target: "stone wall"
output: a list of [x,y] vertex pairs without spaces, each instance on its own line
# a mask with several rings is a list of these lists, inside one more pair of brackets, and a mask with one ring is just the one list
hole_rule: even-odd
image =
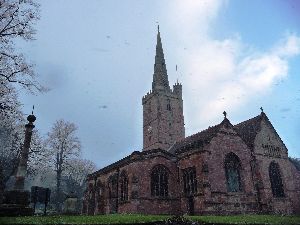
[[155,149],[158,148],[166,150],[176,141],[183,139],[185,137],[185,133],[183,111],[183,103],[181,93],[173,92],[171,90],[161,91],[156,91],[152,92],[143,97],[143,150]]
[[[254,146],[254,151],[257,165],[258,173],[259,186],[262,206],[263,206],[262,210],[267,212],[278,213],[290,214],[293,212],[292,201],[296,187],[294,183],[294,177],[291,169],[291,165],[288,159],[288,153],[286,148],[280,138],[275,131],[266,120],[262,120],[261,125],[261,130],[257,135],[255,139]],[[271,162],[274,162],[278,164],[280,168],[280,172],[283,183],[285,197],[274,197],[272,192],[269,173],[269,167]]]
[[[206,161],[208,162],[208,174],[209,188],[211,193],[211,197],[205,201],[204,210],[206,213],[223,214],[254,212],[257,212],[256,195],[254,187],[252,173],[250,165],[251,161],[251,152],[247,146],[232,128],[226,128],[224,127],[211,141],[209,146],[206,147],[208,152]],[[225,170],[225,156],[230,153],[234,153],[239,159],[241,164],[241,168],[240,172],[242,192],[228,192]]]
[[300,215],[300,171],[296,169],[294,165],[291,162],[291,167],[293,178],[292,178],[294,182],[295,186],[295,189],[292,195],[291,201],[292,203],[293,209],[293,213],[299,215]]

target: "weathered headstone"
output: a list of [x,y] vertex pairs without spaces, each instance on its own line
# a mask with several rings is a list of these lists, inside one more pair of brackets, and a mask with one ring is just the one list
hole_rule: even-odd
[[31,201],[33,204],[33,209],[35,212],[36,204],[36,203],[40,203],[44,204],[44,215],[46,215],[46,211],[48,203],[49,203],[50,199],[51,190],[49,188],[45,188],[36,186],[32,186],[31,189]]
[[67,196],[66,200],[64,202],[64,206],[63,210],[64,214],[77,214],[78,212],[78,200],[77,196],[72,193],[71,194]]

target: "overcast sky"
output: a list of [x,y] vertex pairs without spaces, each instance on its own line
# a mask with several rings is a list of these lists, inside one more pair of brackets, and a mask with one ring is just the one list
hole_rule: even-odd
[[[159,21],[170,84],[174,84],[178,77],[183,86],[184,111],[186,134],[190,135],[222,122],[223,116],[222,111],[227,110],[229,120],[234,124],[259,115],[261,105],[289,150],[289,156],[300,157],[300,15],[300,1],[294,0],[198,0],[163,0],[152,1],[128,0],[41,0],[41,19],[37,25],[37,34],[34,42],[20,44],[20,48],[35,65],[42,84],[50,88],[49,92],[35,96],[25,93],[20,95],[24,112],[30,112],[34,103],[37,118],[36,127],[45,136],[55,121],[62,118],[78,125],[78,135],[82,143],[83,156],[95,162],[100,168],[128,155],[133,151],[142,149],[142,96],[150,90],[153,72],[157,27]],[[174,71],[177,63],[178,71]]]

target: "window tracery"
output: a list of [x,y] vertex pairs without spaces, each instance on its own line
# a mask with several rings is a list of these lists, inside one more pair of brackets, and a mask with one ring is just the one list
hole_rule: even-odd
[[128,200],[128,177],[125,171],[123,171],[120,176],[120,198],[121,202],[123,202]]
[[196,171],[195,167],[190,167],[183,170],[183,182],[184,194],[189,196],[194,194],[197,193],[197,186]]
[[269,174],[271,186],[272,192],[274,197],[283,197],[285,196],[284,191],[282,179],[280,171],[280,167],[279,167],[278,163],[277,163],[273,161],[273,162],[270,163],[269,170]]
[[233,153],[230,153],[226,155],[225,160],[225,170],[227,185],[227,190],[230,192],[237,192],[242,191],[241,180],[241,173],[240,175],[241,169],[241,164],[239,159],[238,156]]
[[167,197],[168,195],[168,178],[169,174],[168,169],[161,165],[157,165],[159,166],[154,167],[151,173],[151,195],[157,197]]

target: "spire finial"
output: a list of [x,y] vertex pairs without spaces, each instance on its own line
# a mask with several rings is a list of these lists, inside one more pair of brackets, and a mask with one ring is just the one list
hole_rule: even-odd
[[34,106],[33,104],[32,111],[32,116],[34,111]]
[[263,112],[263,107],[260,107],[261,112],[263,113],[264,111]]
[[158,32],[160,32],[159,27],[159,23],[157,26]]
[[227,119],[227,114],[225,110],[223,113],[225,119],[226,117]]

